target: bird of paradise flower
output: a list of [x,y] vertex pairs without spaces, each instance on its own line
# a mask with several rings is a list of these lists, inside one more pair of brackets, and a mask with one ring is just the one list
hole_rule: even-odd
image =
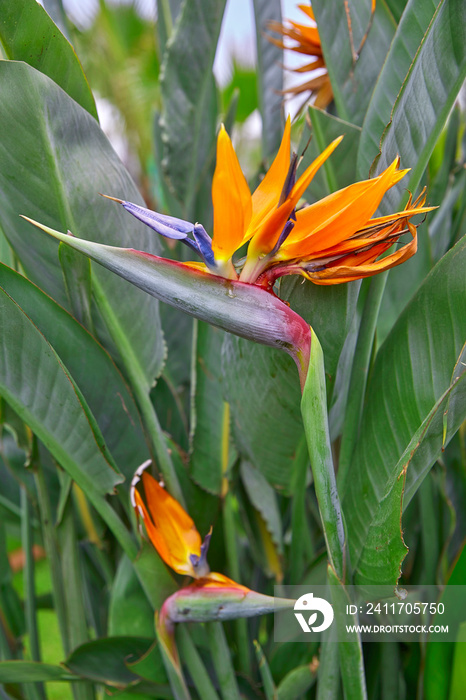
[[157,618],[157,630],[160,642],[173,663],[179,665],[174,636],[174,624],[182,622],[201,622],[250,617],[292,607],[295,601],[267,596],[251,590],[220,573],[211,572],[207,563],[207,554],[212,532],[212,527],[203,541],[192,519],[184,509],[147,470],[151,463],[150,459],[140,466],[133,477],[130,493],[131,501],[136,513],[137,519],[143,523],[148,537],[163,561],[178,574],[192,577],[194,582],[184,586],[164,601]]
[[[274,292],[275,281],[284,275],[298,274],[319,285],[332,285],[368,277],[403,263],[415,253],[417,248],[417,229],[410,219],[433,209],[425,206],[425,189],[414,202],[410,197],[405,209],[383,217],[373,217],[386,191],[400,181],[409,170],[399,168],[400,161],[398,157],[377,177],[352,184],[308,206],[299,207],[300,200],[318,170],[339,144],[342,137],[334,140],[297,179],[298,156],[291,154],[290,138],[291,124],[288,118],[279,150],[270,168],[255,191],[251,193],[226,130],[221,126],[217,142],[217,160],[212,186],[214,218],[212,239],[202,225],[158,213],[127,201],[115,199],[130,213],[162,236],[180,240],[198,256],[198,260],[182,263],[131,249],[123,249],[84,240],[56,231],[25,217],[29,221],[57,239],[88,255],[93,259],[161,300],[223,329],[254,341],[283,349],[291,355],[297,364],[302,387],[306,379],[310,344],[310,329],[303,319],[279,299]],[[411,234],[411,239],[394,252],[384,255],[405,232]],[[246,255],[241,254],[247,244]]]
[[[129,202],[113,198],[134,216],[163,236],[181,240],[203,260],[184,263],[187,269],[196,269],[229,279],[259,286],[271,291],[276,280],[284,275],[299,274],[319,285],[337,284],[370,276],[404,262],[417,251],[416,227],[409,221],[414,216],[432,210],[425,206],[425,189],[413,203],[411,196],[405,209],[388,216],[372,218],[386,191],[400,181],[410,169],[399,169],[400,161],[398,157],[377,177],[350,185],[308,206],[297,208],[298,203],[317,171],[338,146],[343,137],[336,138],[296,180],[298,157],[291,154],[290,137],[291,124],[288,118],[279,151],[268,172],[252,195],[226,130],[221,126],[217,142],[217,159],[212,188],[214,219],[212,239],[200,223],[193,223],[156,213]],[[413,239],[390,255],[379,258],[407,231]],[[248,247],[245,257],[238,260],[236,256],[246,243]]]

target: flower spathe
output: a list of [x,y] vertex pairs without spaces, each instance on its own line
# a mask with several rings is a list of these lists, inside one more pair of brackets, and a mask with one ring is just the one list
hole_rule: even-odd
[[[417,248],[416,227],[410,222],[410,218],[433,209],[425,206],[425,191],[413,202],[411,196],[405,209],[384,217],[372,218],[386,191],[398,183],[409,170],[400,168],[400,161],[397,157],[379,176],[352,184],[308,206],[297,208],[299,201],[318,170],[338,146],[342,137],[335,140],[297,177],[297,156],[291,155],[290,136],[290,122],[288,118],[278,154],[257,189],[251,194],[228,135],[222,125],[217,139],[217,159],[212,188],[214,216],[212,239],[202,226],[158,214],[121,200],[117,200],[132,214],[162,235],[181,240],[199,255],[202,260],[184,263],[186,269],[204,270],[218,276],[259,286],[271,291],[277,277],[297,273],[318,284],[337,284],[373,275],[402,263],[414,254]],[[411,240],[392,254],[381,257],[405,233],[411,234]],[[248,243],[246,256],[241,260],[236,260],[236,253]]]

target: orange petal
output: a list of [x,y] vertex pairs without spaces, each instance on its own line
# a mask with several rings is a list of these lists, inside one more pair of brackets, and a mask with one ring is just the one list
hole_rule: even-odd
[[298,3],[298,8],[303,12],[312,20],[315,22],[315,18],[314,13],[312,9],[313,8],[307,5],[299,4]]
[[248,259],[254,259],[271,251],[275,245],[282,231],[285,224],[296,205],[318,170],[339,144],[343,137],[341,136],[331,143],[313,162],[298,179],[284,203],[277,209],[271,212],[258,229],[251,241],[248,251]]
[[163,560],[178,573],[194,576],[194,570],[189,555],[201,556],[201,538],[191,518],[177,501],[148,473],[144,471],[142,477],[147,503],[147,510],[137,490],[135,490],[135,497],[137,506],[142,507],[143,516],[148,536]]
[[412,241],[390,255],[378,260],[365,264],[358,264],[359,260],[357,256],[354,255],[343,264],[323,270],[314,272],[303,272],[303,276],[309,279],[316,284],[323,285],[328,285],[339,284],[375,275],[403,263],[415,254],[417,249],[417,237],[414,237]]
[[212,248],[216,259],[220,261],[227,261],[240,246],[243,240],[245,232],[250,222],[252,211],[252,204],[250,190],[242,171],[230,139],[222,124],[217,141],[217,161],[212,186],[212,195],[214,214],[214,230]]
[[379,205],[386,191],[404,177],[408,170],[398,170],[399,159],[395,159],[391,165],[379,176],[373,179],[356,183],[330,195],[297,213],[297,222],[293,230],[282,248],[280,258],[289,259],[311,255],[313,251],[331,247],[343,240],[349,238],[364,227]]
[[298,23],[294,21],[290,20],[290,24],[302,35],[302,40],[306,41],[314,45],[320,46],[321,45],[319,33],[316,27],[309,26]]
[[252,236],[254,232],[260,223],[271,211],[277,207],[290,166],[290,140],[291,122],[290,117],[287,118],[283,136],[279,150],[271,166],[252,196],[252,218],[246,235],[246,239]]
[[157,529],[154,524],[138,491],[136,490],[134,494],[135,502],[138,513],[142,518],[145,526],[148,537],[162,559],[166,564],[173,568],[173,559],[164,539],[161,534]]

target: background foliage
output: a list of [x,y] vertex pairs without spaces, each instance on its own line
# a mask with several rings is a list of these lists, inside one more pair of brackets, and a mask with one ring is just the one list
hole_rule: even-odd
[[[283,51],[265,40],[267,21],[282,17],[278,0],[252,0],[257,37],[257,69],[234,63],[228,85],[218,86],[212,72],[226,0],[158,0],[156,24],[140,16],[134,6],[101,2],[88,29],[74,27],[58,0],[44,2],[47,12],[33,0],[1,0],[0,205],[0,697],[93,699],[105,692],[123,698],[173,697],[154,636],[153,613],[179,585],[152,548],[137,535],[127,493],[136,466],[151,456],[164,474],[177,474],[186,507],[203,536],[213,524],[210,566],[255,589],[272,595],[274,584],[325,583],[327,552],[304,439],[297,372],[289,356],[227,334],[163,305],[77,253],[56,244],[18,217],[23,214],[86,239],[182,258],[185,252],[160,240],[123,211],[98,197],[101,191],[212,227],[210,190],[218,125],[222,120],[233,135],[251,184],[256,183],[279,146],[282,130]],[[330,428],[354,582],[366,584],[440,584],[448,595],[448,585],[466,584],[465,312],[465,117],[459,93],[466,75],[466,5],[460,0],[378,0],[372,20],[370,0],[314,0],[313,6],[335,99],[326,112],[309,106],[292,125],[295,149],[309,162],[340,133],[346,138],[305,193],[309,203],[384,168],[398,153],[411,172],[382,202],[380,214],[392,212],[427,184],[429,203],[439,206],[419,228],[419,252],[409,262],[371,280],[324,288],[294,277],[283,282],[278,293],[313,326],[324,351]],[[464,629],[459,628],[457,644],[368,645],[364,649],[366,692],[350,689],[355,668],[336,645],[275,644],[271,618],[233,621],[226,626],[229,649],[220,666],[216,652],[225,641],[220,628],[196,625],[178,630],[177,643],[193,697],[234,698],[460,698],[465,656]],[[98,123],[102,104],[112,109],[121,161]],[[259,110],[262,136],[250,127]]]

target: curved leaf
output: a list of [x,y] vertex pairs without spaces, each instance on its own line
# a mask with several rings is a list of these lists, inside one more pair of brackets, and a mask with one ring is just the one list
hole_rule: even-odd
[[57,665],[48,664],[29,661],[14,660],[12,661],[4,661],[0,662],[0,684],[16,683],[57,681],[70,680],[73,678],[67,670]]
[[14,299],[52,346],[79,387],[102,432],[106,443],[120,470],[130,481],[136,469],[149,456],[138,413],[132,397],[122,377],[108,354],[80,324],[41,290],[19,274],[0,263],[0,287]]
[[191,385],[191,425],[190,474],[192,479],[203,488],[211,493],[219,495],[222,490],[223,468],[229,466],[223,462],[228,460],[229,428],[229,410],[223,399],[221,367],[221,352],[225,334],[205,323],[197,322],[196,327],[192,361],[193,373]]
[[283,353],[265,348],[232,336],[226,336],[223,352],[223,371],[225,386],[225,395],[230,405],[232,433],[239,451],[264,475],[271,485],[288,493],[291,488],[292,469],[297,447],[303,433],[303,427],[300,410],[301,394],[295,368],[292,361]]
[[[90,231],[98,240],[139,247],[156,253],[159,249],[158,241],[141,225],[126,214],[123,209],[98,197],[98,192],[106,192],[143,203],[128,173],[117,157],[94,119],[47,77],[25,64],[4,60],[0,65],[0,80],[2,87],[0,110],[4,147],[0,149],[0,221],[7,236],[29,278],[66,308],[68,304],[62,273],[57,257],[56,245],[20,219],[19,214],[30,215],[59,228],[74,228],[75,232]],[[165,351],[156,301],[100,268],[92,271],[93,286],[101,289],[116,320],[129,342],[150,387],[161,368]],[[118,355],[109,336],[105,323],[93,308],[95,326],[103,344]]]
[[409,0],[397,30],[382,70],[376,84],[363,124],[357,161],[358,177],[363,178],[367,177],[371,164],[378,152],[383,133],[390,120],[392,110],[398,94],[436,10],[439,0],[429,0],[421,2],[417,0]]
[[384,133],[381,145],[381,155],[376,167],[378,172],[384,169],[399,153],[402,167],[412,167],[409,176],[388,191],[381,206],[382,214],[398,206],[402,194],[407,189],[415,191],[425,170],[432,151],[459,91],[466,77],[466,6],[462,0],[443,0],[439,4],[394,105],[390,124]]
[[40,4],[34,0],[16,0],[12,2],[3,2],[0,23],[0,40],[9,59],[19,61],[23,61],[45,74],[56,83],[97,120],[97,111],[93,96],[79,60],[72,46]]
[[250,464],[243,460],[241,464],[241,477],[249,499],[254,507],[261,515],[269,533],[280,554],[283,554],[283,547],[282,524],[276,495],[270,485],[262,474]]
[[371,3],[366,0],[354,0],[350,3],[343,0],[314,0],[312,6],[314,10],[327,68],[331,82],[338,114],[341,118],[354,124],[361,124],[364,118],[371,94],[395,33],[395,23],[384,1],[377,0],[373,19],[371,24]]
[[196,192],[204,169],[214,146],[216,126],[215,89],[212,70],[226,0],[191,0],[184,3],[174,29],[167,44],[161,75],[161,88],[163,107],[160,123],[163,146],[163,165],[170,187],[184,207],[184,218],[194,221],[194,209]]
[[[400,317],[378,353],[368,387],[360,434],[353,457],[344,506],[353,566],[357,566],[373,523],[380,521],[382,504],[404,466],[408,463],[404,500],[405,508],[428,471],[438,457],[443,446],[455,432],[465,417],[465,381],[452,384],[452,377],[466,337],[466,318],[464,314],[466,243],[464,237],[433,269]],[[452,392],[449,401],[447,419],[448,430],[444,441],[443,414],[450,388]],[[387,529],[386,540],[393,537]],[[398,520],[398,538],[400,533]]]
[[55,458],[78,484],[89,493],[100,494],[112,493],[116,485],[124,480],[113,468],[113,463],[96,424],[82,396],[56,354],[38,330],[15,302],[2,290],[0,294],[1,349],[0,364],[0,393],[43,442]]
[[153,643],[153,639],[149,638],[129,636],[118,636],[99,639],[83,644],[74,650],[64,663],[72,672],[81,677],[118,687],[123,687],[139,679],[130,669],[128,665],[137,661],[149,650]]
[[275,154],[280,145],[283,132],[283,121],[280,117],[283,112],[282,107],[283,97],[281,93],[283,86],[283,50],[270,42],[266,35],[268,22],[273,20],[281,23],[281,7],[280,0],[253,0],[255,21],[258,69],[257,73],[259,86],[259,103],[262,122],[263,157],[267,157]]

